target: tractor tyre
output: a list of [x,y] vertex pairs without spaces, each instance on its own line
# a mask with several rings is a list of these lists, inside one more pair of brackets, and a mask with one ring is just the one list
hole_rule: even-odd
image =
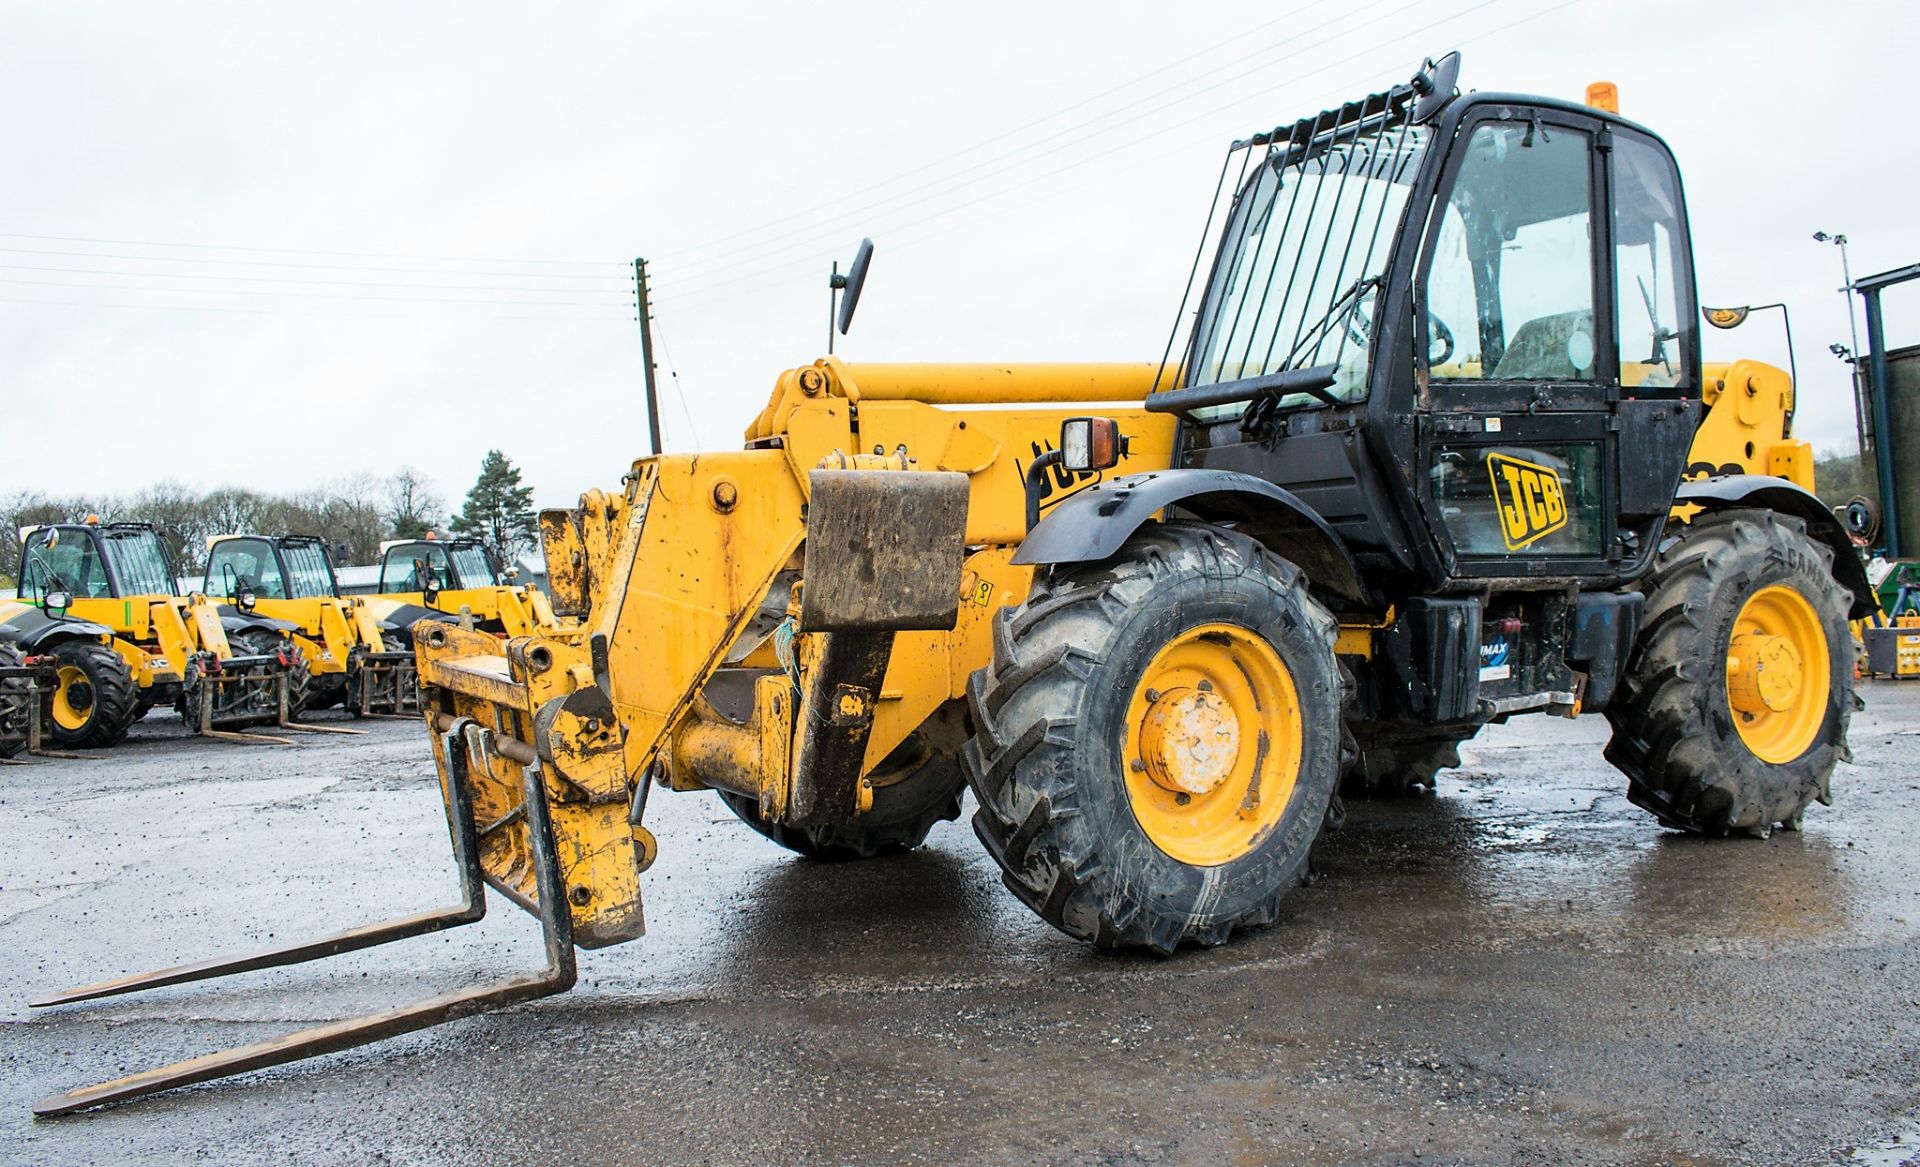
[[288,642],[280,633],[267,629],[250,629],[229,637],[237,654],[249,656],[276,656],[284,650],[290,663],[287,670],[287,716],[289,721],[298,721],[310,707],[313,696],[313,677],[303,651],[296,645]]
[[63,748],[107,748],[123,741],[135,717],[139,696],[132,673],[124,659],[109,646],[92,641],[70,640],[53,647],[50,655],[56,658],[58,678],[50,723],[46,728],[53,743]]
[[1351,796],[1384,798],[1410,794],[1420,786],[1434,791],[1438,772],[1462,765],[1458,746],[1477,732],[1478,725],[1401,727],[1381,725],[1353,727],[1356,755],[1343,777],[1342,793]]
[[957,757],[966,738],[964,704],[951,700],[867,776],[875,784],[873,807],[848,823],[800,828],[762,820],[756,799],[728,791],[717,792],[729,809],[757,832],[784,847],[813,860],[836,862],[903,852],[919,846],[936,823],[958,819],[965,783]]
[[[0,681],[0,758],[13,757],[27,747],[32,714],[32,702],[35,696],[28,681],[22,677]],[[11,645],[0,643],[0,667],[20,667],[23,662],[22,654]]]
[[1765,838],[1777,825],[1796,829],[1809,801],[1831,802],[1829,779],[1836,762],[1852,759],[1845,740],[1854,700],[1847,592],[1832,576],[1832,550],[1807,536],[1802,521],[1766,510],[1704,515],[1663,544],[1647,583],[1646,613],[1622,689],[1606,710],[1613,732],[1605,756],[1629,778],[1628,798],[1671,828],[1715,836],[1737,831]]
[[1238,929],[1272,924],[1285,894],[1309,877],[1309,851],[1329,817],[1341,769],[1343,708],[1348,688],[1334,653],[1336,621],[1310,594],[1301,571],[1243,535],[1208,525],[1168,522],[1138,532],[1108,561],[1045,570],[1021,605],[995,617],[993,663],[973,676],[969,694],[977,733],[963,755],[979,807],[973,825],[1011,891],[1049,924],[1105,948],[1143,947],[1164,956],[1186,941],[1217,945]]

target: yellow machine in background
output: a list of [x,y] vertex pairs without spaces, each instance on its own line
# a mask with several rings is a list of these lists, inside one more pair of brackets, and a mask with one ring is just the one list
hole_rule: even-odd
[[408,609],[454,617],[486,631],[514,637],[553,623],[553,610],[537,588],[512,584],[513,571],[503,570],[486,546],[475,540],[432,538],[383,542],[378,594],[372,598],[378,617],[409,626],[417,618]]
[[313,677],[303,708],[322,708],[337,704],[359,717],[413,712],[417,706],[417,676],[406,630],[379,613],[393,614],[401,605],[378,599],[340,597],[333,562],[323,539],[313,536],[263,536],[234,534],[210,538],[203,592],[208,595],[225,597],[236,610],[285,621],[294,627],[293,638]]
[[68,616],[112,630],[107,652],[77,640],[55,651],[60,667],[51,734],[63,746],[99,747],[115,744],[153,705],[172,704],[197,734],[231,737],[230,730],[265,724],[285,726],[300,713],[307,671],[284,626],[263,617],[225,616],[203,595],[180,596],[170,561],[153,527],[145,523],[91,521],[26,528],[22,533],[21,597],[57,616]]

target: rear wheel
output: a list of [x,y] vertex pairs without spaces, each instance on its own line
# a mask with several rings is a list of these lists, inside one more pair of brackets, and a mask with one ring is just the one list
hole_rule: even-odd
[[1296,568],[1238,533],[1201,525],[1166,522],[1135,535],[1107,562],[1063,568],[1039,577],[1023,605],[996,618],[994,663],[974,676],[970,693],[977,732],[964,757],[977,800],[976,832],[1003,870],[1004,883],[1045,920],[1069,934],[1108,947],[1141,947],[1167,954],[1184,941],[1219,944],[1237,929],[1271,923],[1286,892],[1306,878],[1310,848],[1326,820],[1340,768],[1343,680],[1332,648],[1337,626]]
[[105,748],[122,742],[135,718],[138,697],[134,679],[124,659],[109,646],[92,641],[66,641],[51,649],[56,660],[57,676],[49,735],[56,745],[72,748]]
[[847,823],[803,828],[769,822],[759,817],[757,800],[731,792],[719,791],[721,799],[735,815],[759,833],[786,848],[816,860],[841,861],[901,852],[920,846],[936,823],[957,819],[965,786],[957,756],[966,736],[963,706],[957,700],[942,707],[868,776],[875,786],[873,808]]
[[1765,837],[1775,826],[1797,827],[1809,801],[1830,802],[1829,777],[1837,762],[1850,759],[1846,736],[1853,699],[1846,593],[1832,576],[1832,550],[1808,537],[1801,521],[1766,511],[1741,511],[1699,518],[1661,550],[1649,584],[1646,617],[1623,690],[1606,711],[1614,730],[1606,756],[1629,777],[1629,798],[1669,827],[1715,835],[1737,830]]

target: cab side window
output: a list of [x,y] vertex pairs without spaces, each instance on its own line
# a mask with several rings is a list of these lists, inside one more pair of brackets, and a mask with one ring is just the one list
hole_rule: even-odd
[[1440,217],[1434,251],[1423,283],[1430,374],[1438,380],[1586,381],[1596,379],[1591,136],[1575,129],[1530,120],[1482,123],[1471,131],[1464,158]]
[[1611,197],[1613,213],[1617,347],[1622,383],[1627,388],[1665,388],[1691,382],[1690,370],[1685,367],[1693,348],[1688,335],[1694,325],[1689,298],[1682,293],[1689,274],[1679,265],[1681,232],[1679,180],[1670,157],[1651,142],[1619,132],[1612,155]]

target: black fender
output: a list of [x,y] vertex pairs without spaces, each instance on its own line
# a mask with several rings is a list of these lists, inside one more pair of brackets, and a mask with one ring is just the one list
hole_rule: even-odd
[[1843,524],[1818,497],[1786,479],[1762,475],[1727,475],[1681,482],[1674,501],[1676,506],[1695,505],[1709,512],[1741,508],[1764,509],[1801,519],[1812,537],[1828,545],[1834,552],[1832,568],[1836,580],[1854,595],[1848,617],[1853,620],[1865,618],[1878,610],[1878,599],[1866,575],[1865,568]]
[[112,637],[112,630],[98,623],[66,617],[50,617],[42,610],[21,605],[21,610],[10,613],[4,623],[0,623],[0,640],[13,645],[28,654],[39,653],[67,640],[82,639],[97,642],[103,637]]
[[296,622],[253,614],[247,614],[222,606],[219,610],[223,631],[230,636],[236,633],[254,631],[271,631],[291,636],[304,634],[301,626]]
[[1290,491],[1248,474],[1215,469],[1183,468],[1129,475],[1080,490],[1054,505],[1023,541],[1012,562],[1025,566],[1091,562],[1107,559],[1157,512],[1173,505],[1211,522],[1228,522],[1301,567],[1314,587],[1364,604],[1369,598],[1351,553],[1326,521]]
[[390,632],[410,636],[413,626],[422,621],[454,624],[458,622],[458,617],[433,609],[411,604],[401,604],[383,616],[377,618],[377,622],[383,632]]

